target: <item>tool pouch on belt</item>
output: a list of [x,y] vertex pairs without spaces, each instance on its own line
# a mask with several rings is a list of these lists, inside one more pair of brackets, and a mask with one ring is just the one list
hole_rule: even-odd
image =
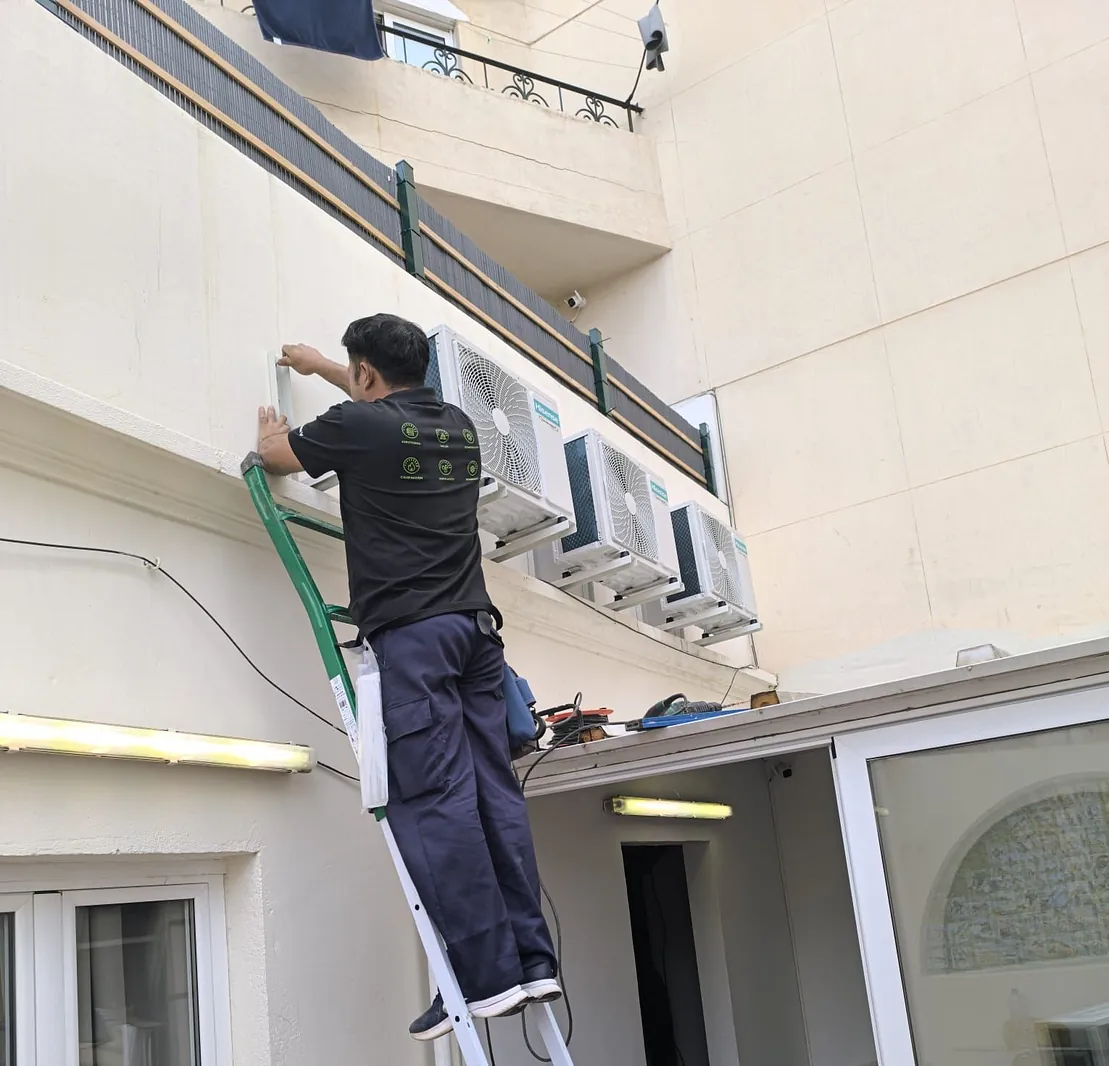
[[537,750],[538,741],[545,731],[546,727],[535,715],[533,711],[535,699],[526,680],[519,677],[506,663],[503,684],[506,704],[509,741],[511,757],[514,761]]
[[372,810],[385,807],[388,802],[388,775],[387,744],[383,718],[380,666],[370,645],[367,640],[363,644],[361,661],[356,682],[356,704],[358,735],[358,760],[363,809]]
[[[511,759],[516,760],[538,749],[538,741],[545,731],[545,725],[533,713],[535,698],[526,680],[521,678],[505,663],[502,686],[506,707],[506,715]],[[481,633],[503,647],[503,641],[497,629],[496,621],[491,614],[485,611],[478,611],[474,617]]]

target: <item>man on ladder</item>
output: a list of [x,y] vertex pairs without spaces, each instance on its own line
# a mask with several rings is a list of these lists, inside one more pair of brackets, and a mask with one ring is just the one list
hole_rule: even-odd
[[[351,323],[342,339],[350,364],[336,364],[306,345],[285,345],[280,363],[303,375],[319,375],[351,397],[294,431],[270,407],[259,410],[259,451],[267,473],[338,474],[350,589],[350,613],[380,662],[389,769],[388,819],[411,878],[443,940],[469,1010],[476,1019],[516,1014],[529,1002],[550,1002],[561,996],[554,947],[541,907],[538,872],[525,803],[511,766],[503,689],[504,658],[498,616],[484,585],[476,512],[481,471],[475,428],[463,411],[442,401],[424,383],[429,361],[429,338],[415,323],[380,313]],[[451,1031],[451,1020],[438,994],[428,1010],[409,1027],[416,1040],[433,1040]]]

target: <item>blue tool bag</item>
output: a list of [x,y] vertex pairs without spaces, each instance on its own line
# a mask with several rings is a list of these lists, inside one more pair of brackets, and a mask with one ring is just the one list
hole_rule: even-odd
[[518,676],[512,668],[505,664],[503,685],[507,712],[507,724],[511,756],[515,760],[536,750],[538,741],[545,731],[545,726],[535,715],[533,711],[536,699],[526,680]]

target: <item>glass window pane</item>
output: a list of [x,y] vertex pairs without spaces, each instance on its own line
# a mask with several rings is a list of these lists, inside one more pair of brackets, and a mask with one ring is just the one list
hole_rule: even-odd
[[0,917],[0,1066],[15,1066],[14,1000],[15,996],[14,981],[14,916],[10,913],[2,913]]
[[427,69],[438,69],[441,73],[445,62],[434,54],[436,50],[446,43],[446,36],[426,29],[396,22],[394,27],[409,34],[420,36],[420,40],[396,37],[399,55],[405,63]]
[[77,966],[80,1066],[200,1066],[197,1003],[194,906],[191,900],[171,900],[77,908]]
[[1109,1066],[1109,722],[887,758],[871,763],[876,810],[917,1057],[921,1066]]

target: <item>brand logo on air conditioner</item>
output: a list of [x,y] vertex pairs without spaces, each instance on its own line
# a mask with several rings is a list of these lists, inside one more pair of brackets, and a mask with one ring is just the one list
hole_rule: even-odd
[[650,487],[653,494],[661,501],[665,504],[668,504],[668,495],[665,488],[661,485],[653,480],[650,480]]
[[534,398],[533,402],[536,413],[545,421],[556,429],[560,428],[560,419],[558,413],[548,405],[544,403],[538,398]]
[[734,543],[736,548],[742,555],[747,556],[748,552],[746,546],[742,541],[737,538],[734,538]]

